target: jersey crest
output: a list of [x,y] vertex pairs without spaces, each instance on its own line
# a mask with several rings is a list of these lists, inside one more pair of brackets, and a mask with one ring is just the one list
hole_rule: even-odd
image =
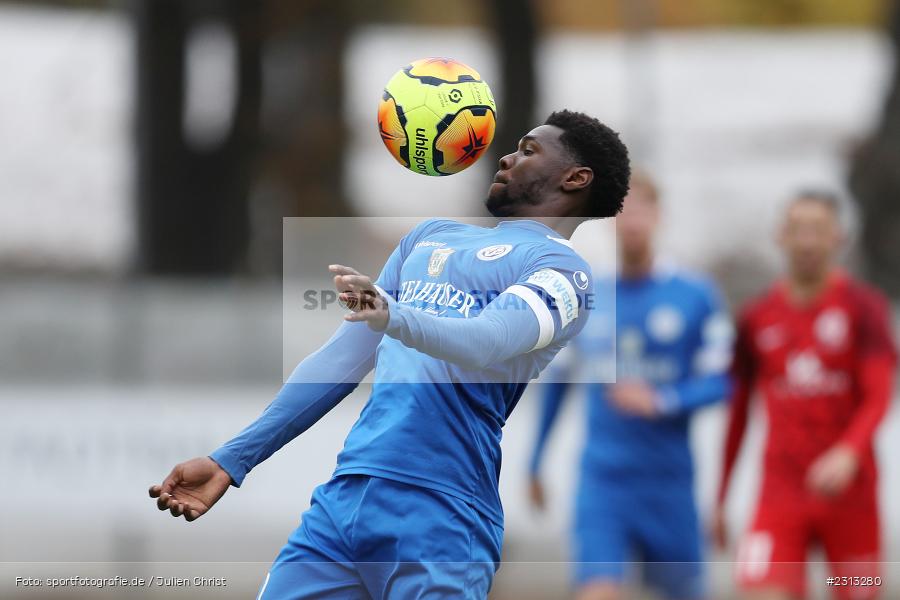
[[431,257],[428,262],[427,271],[428,275],[432,277],[438,277],[442,273],[449,258],[455,251],[453,248],[437,248],[432,251]]

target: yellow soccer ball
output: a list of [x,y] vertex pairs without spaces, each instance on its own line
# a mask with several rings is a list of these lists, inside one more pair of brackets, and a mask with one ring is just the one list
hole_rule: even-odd
[[474,69],[460,62],[447,58],[425,58],[413,62],[396,73],[386,84],[378,109],[378,122],[381,138],[389,152],[399,163],[413,172],[431,176],[453,175],[469,167],[483,155],[493,139],[496,123],[496,106],[489,86]]

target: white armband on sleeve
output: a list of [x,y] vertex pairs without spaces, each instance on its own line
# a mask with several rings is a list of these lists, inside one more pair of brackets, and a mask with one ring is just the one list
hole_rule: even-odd
[[553,269],[542,269],[529,276],[524,283],[510,286],[506,291],[523,299],[533,311],[539,323],[540,331],[537,343],[533,349],[541,349],[550,344],[556,336],[578,317],[579,303],[576,291],[565,275]]

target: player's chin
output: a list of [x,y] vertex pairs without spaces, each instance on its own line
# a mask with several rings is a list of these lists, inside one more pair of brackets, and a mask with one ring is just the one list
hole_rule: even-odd
[[493,216],[498,217],[509,216],[512,212],[514,203],[507,193],[507,184],[496,182],[490,186],[485,203],[486,208]]

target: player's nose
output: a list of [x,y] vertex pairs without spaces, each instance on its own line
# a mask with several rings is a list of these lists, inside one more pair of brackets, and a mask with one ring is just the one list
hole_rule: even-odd
[[514,161],[514,156],[516,156],[512,153],[504,156],[499,159],[499,167],[501,171],[511,169],[513,165]]

